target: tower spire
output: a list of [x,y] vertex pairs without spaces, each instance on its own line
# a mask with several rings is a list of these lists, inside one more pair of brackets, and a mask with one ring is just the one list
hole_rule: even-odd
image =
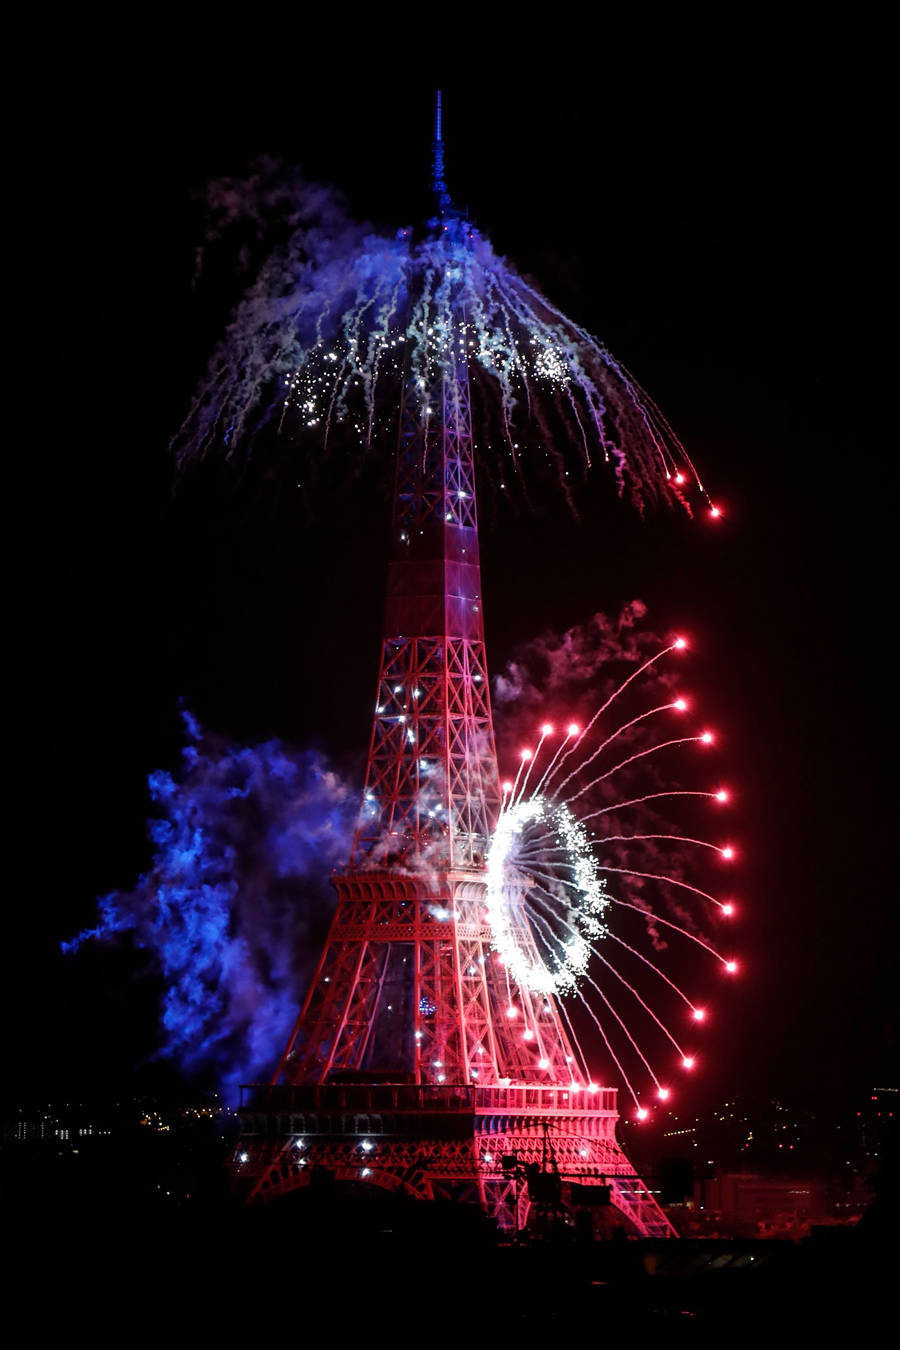
[[435,103],[434,132],[432,162],[432,190],[439,215],[443,215],[453,206],[444,177],[443,141],[442,136],[442,91],[437,89]]

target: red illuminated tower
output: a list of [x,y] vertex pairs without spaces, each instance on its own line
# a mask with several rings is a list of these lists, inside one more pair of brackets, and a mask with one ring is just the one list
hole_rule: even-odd
[[[425,1198],[455,1198],[479,1203],[505,1227],[523,1226],[530,1188],[520,1185],[521,1168],[552,1156],[563,1180],[610,1185],[612,1201],[641,1234],[666,1234],[672,1229],[615,1140],[616,1090],[594,1086],[580,1065],[556,999],[511,987],[492,943],[485,908],[485,855],[501,802],[485,655],[469,389],[465,353],[466,316],[458,304],[452,329],[434,334],[427,377],[407,380],[401,404],[384,638],[363,801],[349,865],[332,879],[339,895],[336,913],[311,987],[271,1083],[246,1089],[236,1171],[255,1201],[273,1198],[305,1185],[316,1167],[326,1167],[341,1181],[363,1182]],[[435,225],[451,250],[465,245],[466,228],[443,188],[439,101],[433,176],[440,214]],[[519,944],[540,961],[524,910],[516,924]]]

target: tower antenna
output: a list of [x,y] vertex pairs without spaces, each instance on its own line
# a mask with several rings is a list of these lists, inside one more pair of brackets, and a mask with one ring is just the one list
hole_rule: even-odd
[[439,214],[443,214],[451,208],[452,204],[444,177],[443,141],[442,136],[442,90],[436,90],[432,166],[432,189],[436,202]]

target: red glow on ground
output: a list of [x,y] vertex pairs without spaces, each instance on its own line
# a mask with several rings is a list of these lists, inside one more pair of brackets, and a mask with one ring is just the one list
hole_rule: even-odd
[[690,1070],[694,1067],[695,1061],[694,1057],[690,1056],[685,1056],[682,1061],[683,1066],[686,1070]]
[[553,725],[548,723],[544,723],[541,728],[541,733],[544,737],[553,733],[554,729]]
[[693,1018],[697,1021],[702,1021],[705,1019],[706,1015],[705,1009],[699,1007],[693,1008]]

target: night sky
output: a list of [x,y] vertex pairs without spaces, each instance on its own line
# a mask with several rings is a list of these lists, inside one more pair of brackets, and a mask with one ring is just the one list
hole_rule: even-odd
[[[768,41],[752,34],[723,42],[718,61],[666,59],[664,34],[652,54],[606,47],[594,68],[570,71],[561,57],[542,70],[484,46],[464,66],[443,65],[447,175],[452,194],[518,269],[619,356],[666,412],[726,516],[719,524],[656,511],[642,518],[599,476],[581,493],[577,525],[559,496],[483,513],[482,561],[489,664],[498,671],[517,643],[642,598],[658,631],[689,633],[693,652],[684,680],[720,734],[722,775],[737,793],[730,831],[740,847],[740,981],[715,990],[704,1077],[692,1087],[698,1107],[738,1091],[849,1106],[862,1088],[894,1081],[896,903],[892,883],[893,598],[884,311],[888,308],[883,133],[866,74],[869,38]],[[152,1019],[134,1006],[115,958],[63,962],[57,942],[90,921],[96,895],[131,885],[148,864],[146,772],[178,762],[180,697],[216,732],[245,743],[273,735],[323,749],[361,782],[380,632],[389,503],[366,483],[323,478],[308,505],[284,471],[211,469],[174,497],[166,445],[240,286],[217,264],[191,289],[205,180],[243,172],[253,156],[268,152],[343,190],[354,214],[396,228],[427,210],[433,76],[387,78],[392,49],[386,37],[366,66],[351,67],[327,46],[295,72],[291,56],[177,44],[146,73],[125,65],[46,81],[54,134],[35,131],[26,203],[44,303],[28,329],[35,359],[23,449],[35,466],[35,546],[25,552],[27,750],[20,775],[27,863],[6,904],[17,926],[9,1083],[54,1092],[121,1081],[152,1042]]]

